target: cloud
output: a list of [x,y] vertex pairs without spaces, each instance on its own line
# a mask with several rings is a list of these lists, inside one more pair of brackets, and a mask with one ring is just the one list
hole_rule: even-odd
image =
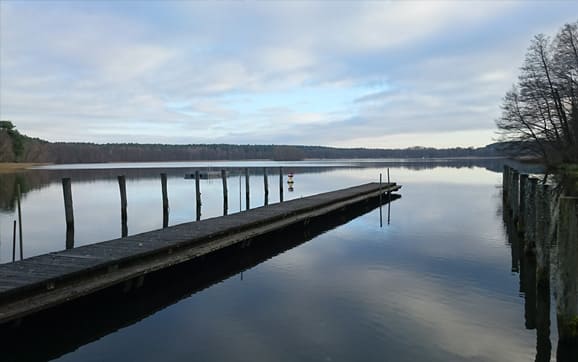
[[[283,139],[293,143],[381,147],[381,139],[395,135],[407,140],[406,147],[417,144],[430,145],[427,134],[438,134],[436,144],[443,144],[443,133],[480,132],[476,144],[489,143],[488,130],[492,129],[502,95],[513,82],[530,37],[540,31],[553,32],[578,9],[578,5],[566,2],[521,4],[514,2],[398,2],[376,3],[273,2],[214,3],[202,2],[127,2],[70,3],[0,2],[0,117],[13,120],[24,133],[51,140],[155,142],[154,134],[165,142],[188,143],[202,142],[273,143]],[[449,135],[446,146],[456,145]]]

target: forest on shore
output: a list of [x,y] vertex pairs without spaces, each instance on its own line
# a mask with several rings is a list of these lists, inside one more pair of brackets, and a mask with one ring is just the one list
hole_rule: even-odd
[[442,158],[465,157],[498,157],[504,155],[503,144],[497,143],[478,148],[447,148],[441,149],[425,147],[414,147],[402,149],[340,148],[317,146],[283,145],[246,145],[224,144],[195,144],[183,145],[122,143],[106,144],[50,142],[21,134],[10,121],[0,121],[0,162],[66,163],[138,162],[179,161],[214,160],[246,160],[255,159],[289,161],[307,159],[389,158]]

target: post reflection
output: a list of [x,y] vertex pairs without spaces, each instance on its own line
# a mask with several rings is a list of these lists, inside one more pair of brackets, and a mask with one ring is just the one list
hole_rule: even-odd
[[[536,329],[536,352],[535,361],[550,361],[552,353],[550,303],[553,291],[556,308],[558,336],[556,360],[562,362],[578,360],[578,246],[576,232],[578,228],[578,198],[570,195],[575,195],[574,182],[567,182],[564,176],[555,177],[557,187],[544,184],[544,180],[531,179],[527,191],[525,181],[528,175],[520,175],[520,185],[519,200],[512,200],[512,180],[505,180],[512,177],[513,172],[504,172],[504,189],[502,215],[512,254],[512,272],[519,272],[520,290],[525,298],[524,305],[525,325],[527,329]],[[551,289],[551,280],[556,283],[555,288]],[[519,212],[519,220],[514,218]]]

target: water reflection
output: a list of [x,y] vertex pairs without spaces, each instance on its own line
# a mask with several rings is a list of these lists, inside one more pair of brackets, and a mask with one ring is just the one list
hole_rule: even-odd
[[516,183],[515,171],[506,169],[504,175],[503,220],[511,248],[512,262],[512,271],[519,272],[520,290],[525,299],[524,307],[525,327],[529,329],[536,329],[536,361],[550,361],[552,352],[551,333],[550,328],[552,323],[551,308],[551,280],[555,281],[553,294],[556,305],[556,317],[553,322],[557,327],[557,346],[556,357],[559,362],[576,361],[578,357],[578,240],[576,232],[578,228],[578,203],[576,197],[569,195],[576,195],[576,178],[565,175],[556,175],[552,178],[557,181],[554,186],[546,184],[548,178],[544,177],[540,180],[523,174]]
[[[289,200],[371,181],[376,181],[382,167],[394,166],[391,161],[355,160],[338,162],[262,163],[266,168],[257,162],[244,162],[202,164],[202,169],[218,173],[220,167],[228,173],[223,183],[228,186],[228,194],[223,196],[222,183],[218,178],[202,180],[202,203],[195,195],[195,183],[184,176],[196,172],[185,163],[178,168],[158,168],[163,164],[151,164],[152,168],[136,168],[120,165],[126,168],[105,168],[92,169],[93,165],[57,165],[25,172],[0,174],[0,262],[10,262],[10,244],[2,241],[11,239],[11,225],[16,216],[16,189],[20,184],[23,195],[23,212],[25,257],[97,242],[177,224],[243,210],[243,195],[247,195],[244,208],[252,208],[285,199]],[[445,173],[437,171],[451,169],[489,170],[500,169],[501,160],[468,160],[420,161],[402,161],[395,164],[397,173],[430,170],[434,171],[444,178]],[[63,178],[71,178],[74,198],[74,225],[65,224],[61,184]],[[161,174],[167,174],[168,197],[162,197]],[[279,188],[273,186],[270,194],[264,191],[266,169],[272,185],[279,183]],[[246,169],[243,165],[249,166],[249,188],[242,182]],[[283,164],[283,177],[278,176],[279,168],[271,166]],[[411,179],[416,182],[421,176],[416,172]],[[290,174],[295,175],[293,183],[288,182]],[[239,208],[232,206],[236,204],[237,194]],[[120,217],[116,216],[120,205]]]
[[[15,325],[0,326],[1,354],[3,361],[44,361],[56,358],[122,328],[133,324],[179,301],[226,279],[245,271],[279,254],[296,247],[326,232],[352,220],[386,203],[397,200],[401,196],[393,194],[383,199],[375,197],[365,202],[350,206],[346,209],[325,215],[305,224],[294,225],[283,230],[246,241],[241,244],[217,252],[191,262],[181,264],[164,271],[148,275],[143,279],[136,279],[121,285],[26,319]],[[27,348],[33,344],[34,348]]]
[[[225,273],[229,264],[239,265],[252,255],[232,257],[226,261],[211,259],[174,277],[162,278],[159,284],[167,286],[139,298],[142,288],[127,294],[118,314],[112,310],[113,302],[99,303],[112,307],[90,313],[68,311],[55,323],[45,323],[29,336],[37,354],[29,348],[19,352],[37,359],[59,356],[61,361],[136,360],[143,361],[173,360],[296,361],[353,360],[374,361],[530,361],[536,358],[536,341],[546,339],[548,330],[541,305],[544,295],[535,287],[534,330],[525,330],[524,309],[526,302],[517,295],[520,279],[506,271],[519,266],[525,253],[523,241],[518,242],[517,254],[510,255],[502,225],[502,217],[494,212],[502,202],[498,189],[501,167],[469,166],[454,168],[447,165],[423,168],[379,164],[371,167],[337,167],[315,173],[294,171],[297,185],[293,193],[287,192],[287,182],[282,182],[286,198],[293,198],[376,180],[386,167],[391,167],[392,180],[404,185],[402,199],[392,204],[393,222],[380,228],[379,210],[373,210],[288,251],[248,269],[238,268],[244,274],[216,276],[213,280],[227,279],[203,289],[202,275]],[[78,244],[119,234],[119,197],[116,169],[108,177],[74,184]],[[150,178],[127,177],[128,225],[131,233],[162,226],[161,214],[162,204],[158,170],[153,170]],[[64,231],[64,209],[49,210],[38,205],[63,205],[59,179],[29,193],[23,203],[24,220],[35,220],[37,231],[52,228]],[[195,183],[183,178],[182,169],[173,175],[169,169],[170,224],[195,220]],[[218,180],[203,181],[203,218],[222,215],[222,183]],[[244,205],[243,178],[238,188],[238,175],[228,179],[230,212],[238,212]],[[263,178],[251,173],[251,207],[264,204]],[[270,202],[278,202],[277,173],[273,167],[270,171],[271,191]],[[25,235],[36,240],[63,240],[64,235],[45,233],[34,235],[33,229]],[[552,348],[558,346],[555,319],[550,318]],[[554,355],[554,350],[543,348],[539,356]],[[173,299],[171,285],[183,285]],[[534,269],[540,270],[540,260],[536,255]],[[52,334],[57,337],[43,343],[42,338]],[[71,320],[83,320],[87,322],[79,327]],[[143,289],[152,285],[145,279]],[[530,269],[524,261],[524,273]],[[102,230],[85,226],[98,225]],[[155,306],[141,306],[149,302]]]

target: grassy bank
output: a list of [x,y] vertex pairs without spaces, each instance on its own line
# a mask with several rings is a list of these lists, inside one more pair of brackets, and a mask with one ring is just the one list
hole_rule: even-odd
[[0,162],[0,173],[8,173],[26,170],[26,169],[35,166],[47,165],[44,163],[10,163]]

